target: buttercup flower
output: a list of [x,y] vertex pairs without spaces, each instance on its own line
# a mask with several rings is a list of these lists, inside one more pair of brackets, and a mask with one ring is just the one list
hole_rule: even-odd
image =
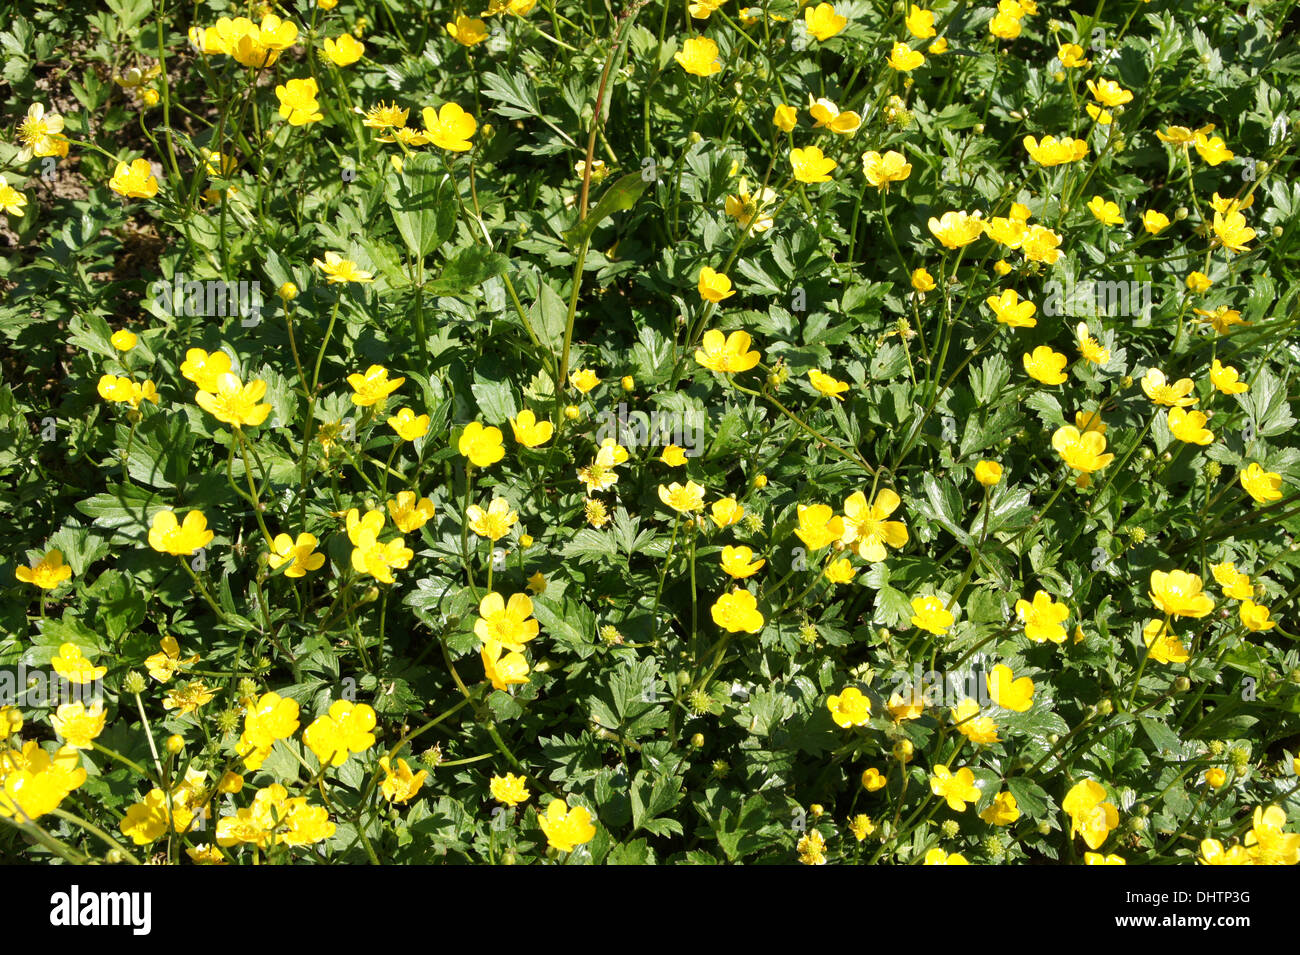
[[551,439],[554,432],[554,425],[548,421],[538,421],[532,410],[524,409],[509,421],[515,440],[526,447],[537,447],[544,444]]
[[1036,347],[1032,353],[1025,353],[1023,357],[1024,368],[1031,377],[1045,385],[1058,385],[1064,383],[1068,377],[1064,370],[1068,362],[1067,356],[1056,352],[1046,345],[1041,345]]
[[1094,780],[1084,780],[1074,785],[1060,805],[1071,818],[1070,838],[1080,833],[1089,848],[1096,851],[1104,842],[1111,831],[1119,825],[1118,812],[1112,803],[1107,802],[1104,788]]
[[470,139],[478,128],[474,118],[468,114],[457,103],[446,103],[440,108],[425,107],[422,111],[422,117],[425,128],[425,135],[432,144],[444,150],[455,152],[462,152],[471,150]]
[[831,181],[830,171],[837,167],[836,161],[824,156],[821,149],[815,146],[811,146],[804,148],[791,149],[790,159],[794,177],[799,182],[810,184]]
[[1088,153],[1087,141],[1064,137],[1058,140],[1055,136],[1045,136],[1040,140],[1030,135],[1023,138],[1022,143],[1032,159],[1040,165],[1049,167],[1080,160]]
[[757,350],[750,350],[751,338],[747,331],[734,331],[727,335],[716,329],[711,329],[704,333],[700,348],[696,350],[694,357],[697,363],[716,373],[732,373],[750,370],[757,365],[761,357]]
[[331,251],[326,251],[324,261],[318,258],[313,260],[313,265],[325,274],[328,284],[355,283],[368,283],[373,281],[372,273],[358,268],[356,262],[342,258],[338,253]]
[[937,635],[945,634],[954,624],[954,615],[946,609],[944,603],[939,597],[932,595],[923,595],[912,599],[910,606],[913,612],[911,622],[914,626]]
[[113,191],[128,198],[151,198],[157,194],[159,186],[158,181],[152,174],[150,162],[144,159],[137,159],[129,164],[119,161],[116,166],[115,171],[108,184]]
[[857,687],[847,687],[837,695],[828,696],[827,705],[832,719],[839,727],[846,728],[866,725],[871,715],[871,702]]
[[375,712],[368,704],[337,700],[332,703],[327,714],[320,716],[309,725],[303,734],[303,741],[323,765],[341,766],[351,754],[360,753],[374,745],[376,738],[373,732],[377,719]]
[[1168,572],[1156,570],[1151,573],[1149,597],[1157,608],[1168,615],[1199,618],[1208,615],[1213,608],[1214,602],[1210,596],[1202,592],[1202,579],[1197,575],[1178,570]]
[[717,272],[706,265],[701,270],[698,281],[698,291],[701,297],[707,301],[714,303],[718,303],[735,294],[732,288],[730,279],[725,275]]
[[215,533],[207,529],[206,516],[200,511],[196,509],[188,512],[184,519],[183,523],[179,523],[174,512],[170,510],[159,511],[154,516],[148,536],[148,541],[153,550],[179,556],[187,556],[210,543]]
[[1281,489],[1282,483],[1281,475],[1275,472],[1267,472],[1256,462],[1251,462],[1239,475],[1239,480],[1242,486],[1257,503],[1265,504],[1281,499],[1282,495]]
[[485,426],[480,422],[474,421],[468,424],[458,440],[457,448],[460,454],[469,460],[473,466],[481,468],[488,467],[504,458],[503,435],[497,427]]
[[666,487],[661,484],[658,488],[658,496],[664,504],[679,513],[689,513],[703,510],[704,488],[692,481],[688,481],[684,486],[677,482],[673,482]]
[[19,581],[31,584],[45,590],[52,590],[71,578],[73,569],[64,563],[62,552],[56,548],[49,550],[34,566],[19,565],[15,571],[15,576]]
[[493,498],[486,510],[478,505],[470,505],[466,511],[466,518],[472,531],[478,536],[496,541],[506,536],[517,521],[518,513],[511,509],[509,503],[501,498]]
[[886,520],[902,503],[895,491],[885,488],[879,491],[874,501],[869,504],[863,492],[855,492],[845,502],[841,543],[853,549],[862,560],[873,563],[885,560],[887,555],[886,546],[896,549],[903,547],[908,541],[908,533],[904,522]]
[[396,414],[388,418],[386,422],[403,441],[414,441],[427,434],[431,418],[427,415],[416,415],[412,409],[407,406],[398,410]]
[[724,546],[721,555],[721,565],[725,573],[736,579],[744,579],[754,575],[765,565],[766,561],[762,559],[755,561],[752,548],[741,546]]
[[324,55],[337,66],[344,67],[356,62],[364,55],[365,45],[351,35],[346,33],[341,35],[336,39],[326,38],[323,42]]
[[1026,637],[1036,643],[1047,641],[1059,644],[1064,641],[1066,634],[1063,624],[1069,615],[1069,608],[1063,603],[1058,603],[1045,591],[1039,590],[1035,593],[1032,603],[1023,599],[1018,600],[1015,606],[1017,617],[1023,622]]
[[424,526],[434,515],[434,503],[427,497],[420,498],[414,491],[400,491],[395,498],[389,500],[386,505],[390,517],[397,528],[404,534],[413,532]]
[[990,487],[1000,482],[1004,470],[998,462],[985,460],[977,463],[974,472],[976,480],[985,487]]
[[925,55],[918,50],[911,49],[906,43],[896,42],[891,49],[887,62],[892,69],[902,72],[909,72],[925,63]]
[[530,793],[526,785],[526,780],[522,777],[516,776],[512,773],[506,773],[505,776],[494,776],[490,779],[489,788],[492,795],[495,800],[507,806],[515,806],[526,802],[530,797]]
[[281,533],[274,538],[273,548],[268,555],[268,564],[273,570],[288,564],[285,577],[296,578],[304,577],[306,573],[317,570],[324,565],[325,555],[315,551],[318,541],[314,535],[307,533],[300,533],[295,541],[288,533]]
[[948,766],[939,765],[934,767],[930,782],[931,791],[935,795],[946,800],[949,807],[958,812],[964,811],[967,803],[978,801],[981,792],[974,783],[974,776],[970,768],[961,768],[954,774]]
[[536,638],[539,633],[539,622],[532,618],[533,606],[531,599],[525,594],[513,594],[508,602],[498,593],[490,592],[481,599],[479,606],[479,618],[475,624],[475,634],[486,643],[490,641],[508,650],[519,652],[524,649],[524,644]]
[[862,159],[862,168],[867,181],[873,186],[883,191],[888,191],[891,183],[905,181],[911,174],[912,166],[900,152],[889,150],[883,154],[873,151],[864,152]]
[[729,632],[757,633],[764,627],[764,618],[757,608],[757,602],[753,595],[744,589],[737,588],[729,593],[721,595],[711,607],[712,618],[719,627]]
[[1038,322],[1033,316],[1037,309],[1036,305],[1029,300],[1021,301],[1016,290],[1008,289],[995,296],[989,296],[986,300],[986,304],[994,313],[998,321],[1013,328],[1034,328]]
[[538,823],[547,839],[548,845],[562,852],[571,852],[578,846],[591,840],[596,834],[595,826],[591,822],[591,815],[586,808],[579,806],[569,808],[566,801],[562,799],[554,799],[548,804],[546,812],[537,816]]
[[349,375],[347,381],[353,390],[352,401],[354,405],[361,407],[372,407],[381,406],[387,398],[405,382],[404,376],[389,380],[387,368],[379,365],[372,365],[362,374]]
[[840,381],[818,370],[812,370],[808,373],[810,383],[820,394],[842,401],[842,393],[851,389],[848,383]]
[[466,47],[471,47],[487,39],[488,33],[485,22],[481,19],[474,17],[469,17],[462,14],[457,16],[453,22],[447,23],[445,28],[448,35],[459,44]]
[[841,32],[848,22],[846,17],[837,14],[831,4],[823,2],[815,6],[810,5],[804,8],[804,20],[808,33],[820,41],[825,41]]
[[321,121],[324,117],[317,99],[318,87],[315,79],[309,77],[302,79],[288,79],[285,84],[275,86],[275,92],[280,104],[278,114],[292,126],[301,126]]
[[1207,417],[1202,411],[1189,411],[1181,407],[1171,407],[1167,413],[1167,421],[1170,432],[1178,439],[1185,442],[1200,445],[1207,445],[1213,442],[1213,433],[1204,427],[1207,421]]
[[704,78],[720,72],[723,67],[718,55],[719,51],[716,42],[709,38],[698,36],[683,41],[681,52],[674,54],[674,58],[687,73]]
[[1006,709],[1021,712],[1028,710],[1032,704],[1035,683],[1028,677],[1014,678],[1012,670],[1004,664],[998,664],[986,676],[986,683],[990,696],[994,703]]
[[946,249],[958,249],[973,242],[983,234],[984,224],[978,215],[972,215],[962,211],[948,211],[938,218],[930,217],[927,224],[930,231]]

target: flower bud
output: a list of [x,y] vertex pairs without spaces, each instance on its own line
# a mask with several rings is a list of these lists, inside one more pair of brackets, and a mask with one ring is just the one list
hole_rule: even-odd
[[129,671],[126,676],[123,685],[125,692],[135,695],[137,695],[145,690],[146,684],[144,677],[138,671]]
[[292,282],[285,282],[278,288],[277,293],[282,300],[286,302],[293,300],[299,293],[298,287]]
[[1186,693],[1190,688],[1191,684],[1189,679],[1185,676],[1180,676],[1174,681],[1173,686],[1174,692],[1179,693]]
[[157,105],[161,99],[157,89],[149,88],[142,91],[141,98],[143,105],[147,107],[152,107]]
[[165,745],[167,751],[174,755],[179,754],[184,747],[184,741],[182,737],[176,733],[167,738]]
[[635,382],[633,376],[624,376],[620,382],[622,389],[626,392],[632,392],[635,387]]
[[567,420],[574,421],[578,420],[580,415],[580,411],[578,407],[573,405],[569,405],[564,408],[564,415]]

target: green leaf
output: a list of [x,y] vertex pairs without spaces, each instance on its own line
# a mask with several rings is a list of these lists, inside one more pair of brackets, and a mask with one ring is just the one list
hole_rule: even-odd
[[421,260],[448,240],[454,231],[457,212],[455,185],[431,154],[417,154],[406,159],[402,171],[385,179],[385,196],[396,227],[410,253]]
[[631,210],[649,185],[642,177],[640,172],[623,175],[606,190],[594,207],[590,209],[585,219],[564,233],[564,240],[571,249],[575,249],[589,240],[591,235],[604,219],[619,211]]

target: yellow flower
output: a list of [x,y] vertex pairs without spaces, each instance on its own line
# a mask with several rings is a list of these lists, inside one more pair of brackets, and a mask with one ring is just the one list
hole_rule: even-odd
[[862,772],[861,779],[861,785],[869,792],[873,792],[877,791],[885,786],[887,781],[885,777],[875,768],[870,768]]
[[830,172],[838,165],[835,160],[825,157],[821,149],[815,146],[811,146],[804,148],[791,149],[790,159],[794,177],[799,182],[812,184],[830,181]]
[[1090,474],[1107,466],[1114,460],[1114,454],[1105,453],[1106,439],[1100,431],[1092,430],[1081,432],[1075,427],[1067,425],[1057,429],[1052,436],[1052,445],[1067,466],[1076,472]]
[[867,725],[871,714],[871,701],[856,687],[846,687],[840,694],[828,696],[827,705],[832,719],[839,727],[846,728]]
[[934,25],[934,13],[920,8],[912,3],[905,19],[905,27],[912,36],[918,39],[926,39],[936,36],[936,31]]
[[800,863],[806,865],[824,865],[826,861],[825,851],[826,845],[824,836],[818,830],[814,829],[801,836],[796,845]]
[[925,55],[918,50],[911,49],[905,42],[895,42],[891,48],[887,63],[892,69],[902,72],[909,72],[925,63]]
[[1184,378],[1170,384],[1160,369],[1150,368],[1140,381],[1144,392],[1152,402],[1158,405],[1184,407],[1196,403],[1197,399],[1191,395],[1195,385],[1191,378]]
[[1009,792],[1001,792],[996,795],[992,803],[979,814],[980,819],[990,825],[999,826],[1010,825],[1019,819],[1021,814],[1018,808],[1014,795]]
[[797,508],[798,526],[795,530],[796,535],[813,551],[820,550],[840,538],[844,532],[843,519],[834,515],[832,509],[825,504],[805,505],[799,504]]
[[525,408],[509,421],[516,442],[527,447],[538,447],[551,439],[554,431],[554,425],[548,421],[537,421],[535,413]]
[[1197,575],[1178,570],[1167,572],[1156,570],[1151,573],[1149,596],[1155,606],[1164,613],[1174,616],[1199,618],[1207,615],[1213,610],[1214,600],[1202,591],[1202,579]]
[[424,769],[417,773],[413,773],[408,763],[403,759],[398,758],[396,770],[392,768],[389,755],[380,757],[379,764],[386,774],[380,785],[380,791],[389,802],[406,803],[416,796],[428,775]]
[[974,472],[976,480],[985,487],[990,487],[999,483],[1002,477],[1003,469],[997,461],[984,460],[977,463]]
[[1076,337],[1081,355],[1092,364],[1103,366],[1110,361],[1110,351],[1099,343],[1091,334],[1087,324],[1081,322],[1076,327]]
[[1256,462],[1251,462],[1239,475],[1239,480],[1242,486],[1257,503],[1266,504],[1279,499],[1283,496],[1281,491],[1282,483],[1281,475],[1275,472],[1267,472]]
[[733,525],[740,521],[744,514],[744,508],[733,496],[716,500],[711,507],[711,518],[716,526],[720,529]]
[[428,497],[418,498],[414,491],[402,491],[387,502],[387,510],[395,526],[405,534],[418,530],[434,516],[434,504]]
[[671,467],[678,467],[687,464],[687,458],[684,449],[676,445],[669,445],[665,447],[660,459],[663,463]]
[[969,697],[962,700],[953,710],[954,727],[963,735],[978,745],[991,745],[998,742],[997,725],[991,717],[978,715],[980,711],[980,704],[974,699]]
[[67,157],[69,149],[68,139],[61,135],[64,128],[63,116],[55,112],[46,112],[42,103],[33,103],[18,126],[16,135],[23,146],[17,157],[18,162],[25,162],[32,157]]
[[292,126],[301,126],[320,121],[324,118],[317,100],[318,90],[316,80],[312,78],[290,79],[283,85],[275,86],[275,93],[279,101],[279,115]]
[[953,614],[947,610],[942,599],[933,595],[923,595],[912,599],[910,604],[913,614],[910,621],[912,625],[937,635],[945,634],[952,626],[955,619]]
[[1216,581],[1221,586],[1226,597],[1238,600],[1251,599],[1255,593],[1249,575],[1237,571],[1233,562],[1230,561],[1211,566],[1211,570]]
[[571,852],[574,848],[591,840],[596,835],[596,827],[591,823],[592,816],[586,808],[577,805],[570,810],[565,799],[554,799],[548,804],[546,812],[537,816],[538,823],[546,837],[550,847],[562,852]]
[[395,128],[404,128],[409,114],[409,109],[399,107],[394,103],[386,105],[382,102],[366,111],[363,123],[364,127],[380,130]]
[[764,627],[764,618],[757,608],[757,602],[753,595],[741,588],[737,588],[729,593],[721,595],[711,607],[711,617],[719,627],[729,632],[757,633]]
[[755,562],[752,548],[741,546],[724,546],[721,553],[721,565],[724,572],[735,579],[744,579],[754,575],[765,565],[765,560],[760,559]]
[[725,213],[734,220],[741,229],[760,234],[770,230],[774,223],[773,217],[761,211],[777,199],[777,195],[774,190],[764,187],[751,194],[746,178],[741,178],[737,195],[727,195],[724,202]]
[[1160,664],[1186,663],[1189,658],[1188,651],[1178,636],[1173,633],[1164,621],[1152,619],[1143,626],[1143,637],[1145,645],[1149,648],[1149,657]]
[[1269,630],[1276,626],[1276,621],[1270,618],[1270,612],[1267,607],[1257,604],[1253,600],[1248,598],[1241,603],[1239,610],[1239,617],[1244,627],[1251,632],[1260,632]]
[[201,680],[194,680],[180,687],[173,688],[163,699],[164,710],[177,710],[177,715],[182,716],[195,711],[209,702],[215,697],[215,693]]
[[307,573],[318,569],[324,565],[325,555],[314,551],[319,541],[314,535],[307,533],[300,533],[295,541],[288,533],[281,533],[274,538],[273,548],[268,555],[268,564],[273,570],[289,563],[284,576],[291,578],[301,578]]
[[66,642],[60,645],[58,652],[51,660],[51,664],[57,674],[72,683],[83,684],[89,683],[102,679],[107,673],[107,667],[97,667],[83,655],[82,650],[74,644]]
[[1028,260],[1048,264],[1055,264],[1061,254],[1059,247],[1062,241],[1061,235],[1046,227],[1038,224],[1030,226],[1022,243],[1021,250]]
[[484,426],[481,422],[473,421],[467,425],[458,440],[458,449],[460,454],[468,459],[473,466],[482,468],[487,467],[499,461],[504,457],[503,436],[498,427]]
[[1069,607],[1063,603],[1057,603],[1046,591],[1038,590],[1035,594],[1032,603],[1023,599],[1018,600],[1015,606],[1017,616],[1023,623],[1026,637],[1033,642],[1038,643],[1049,641],[1059,644],[1064,641],[1066,634],[1063,624],[1069,615]]
[[875,831],[876,826],[866,814],[857,814],[848,822],[848,828],[858,842],[861,842]]
[[1062,809],[1070,816],[1071,822],[1070,838],[1080,833],[1089,848],[1095,851],[1104,843],[1110,831],[1117,827],[1119,821],[1118,812],[1112,804],[1105,801],[1106,795],[1104,788],[1094,780],[1083,780],[1072,787],[1062,802]]
[[140,401],[149,401],[157,405],[158,399],[155,385],[152,380],[146,380],[142,385],[127,378],[107,374],[102,376],[97,384],[97,393],[107,401],[131,404],[132,409],[138,409]]
[[206,517],[200,510],[189,510],[182,523],[178,523],[174,512],[170,510],[162,510],[155,514],[148,535],[148,542],[154,550],[179,556],[191,555],[200,548],[206,547],[214,537],[214,532],[207,529]]
[[61,704],[51,718],[51,725],[65,745],[78,749],[87,749],[91,747],[91,742],[102,733],[105,723],[105,715],[102,702],[96,701],[87,709],[82,701]]
[[1154,210],[1147,210],[1143,213],[1142,220],[1144,228],[1151,234],[1155,235],[1166,229],[1170,224],[1169,218],[1161,212]]
[[991,35],[1003,39],[1013,39],[1019,36],[1023,27],[1019,18],[1009,13],[998,11],[989,22],[989,31]]
[[219,421],[237,427],[261,425],[272,410],[270,404],[259,403],[267,389],[266,381],[259,379],[244,385],[235,374],[226,373],[219,378],[214,392],[198,391],[195,402]]
[[828,564],[824,571],[824,576],[835,584],[844,584],[850,582],[857,573],[848,558],[839,558]]
[[958,812],[964,811],[968,802],[976,802],[980,797],[980,791],[974,784],[974,775],[969,768],[961,768],[954,774],[948,766],[939,765],[934,767],[930,782],[931,791],[935,795],[946,800],[949,807]]
[[1104,106],[1114,107],[1131,102],[1133,98],[1132,92],[1123,88],[1117,82],[1102,78],[1095,81],[1087,80],[1085,85],[1095,100]]
[[1106,225],[1123,225],[1124,219],[1120,212],[1118,204],[1114,202],[1095,195],[1087,204],[1087,208],[1097,220]]
[[527,684],[529,668],[526,658],[521,652],[513,651],[503,654],[504,649],[496,640],[484,640],[481,650],[481,659],[484,666],[486,678],[492,683],[494,688],[504,692],[511,685]]
[[1014,678],[1012,670],[1004,664],[998,664],[986,676],[986,683],[990,696],[994,703],[1006,709],[1021,712],[1028,710],[1032,704],[1035,683],[1028,677]]
[[842,401],[842,393],[851,389],[848,383],[840,381],[818,370],[811,370],[809,374],[810,384],[821,394]]
[[1116,854],[1105,854],[1090,852],[1084,852],[1084,865],[1125,865],[1126,863],[1122,857]]
[[718,46],[712,39],[697,36],[684,41],[681,52],[674,54],[674,58],[687,73],[697,76],[706,77],[719,73],[723,67],[718,55]]
[[814,7],[810,6],[804,8],[804,20],[808,33],[820,41],[825,41],[841,32],[848,22],[846,17],[837,14],[831,4],[823,2]]
[[160,682],[167,683],[179,668],[195,663],[200,659],[198,654],[182,659],[180,655],[179,645],[173,636],[168,635],[161,638],[159,645],[161,650],[145,659],[145,666],[151,677]]
[[540,572],[536,572],[528,578],[527,589],[535,595],[543,594],[547,588],[547,581],[544,575]]
[[861,125],[861,118],[858,113],[851,111],[840,111],[834,102],[825,98],[814,99],[810,94],[810,104],[809,111],[814,120],[814,128],[826,128],[839,135],[848,135],[857,131]]
[[1244,215],[1239,210],[1227,215],[1216,211],[1213,217],[1212,224],[1216,237],[1223,246],[1234,253],[1248,251],[1247,243],[1255,238],[1256,234],[1255,230],[1247,226]]
[[570,374],[570,384],[582,394],[587,394],[599,384],[601,380],[592,369],[581,369],[575,371]]
[[324,261],[318,258],[313,260],[313,265],[318,268],[326,275],[328,284],[353,283],[368,283],[374,280],[371,272],[359,269],[356,262],[342,258],[338,253],[331,251],[326,251]]
[[664,504],[679,513],[689,513],[703,510],[704,502],[704,487],[688,480],[685,487],[676,481],[666,486],[658,485],[658,496]]
[[1038,322],[1033,316],[1038,308],[1029,300],[1021,301],[1018,293],[1012,289],[1005,289],[999,295],[987,297],[986,304],[995,314],[998,321],[1013,328],[1035,328]]
[[1088,144],[1083,140],[1063,137],[1059,140],[1052,135],[1044,136],[1040,141],[1031,135],[1026,135],[1022,142],[1031,158],[1042,166],[1049,167],[1080,160],[1088,153]]
[[512,773],[506,773],[505,776],[492,776],[489,783],[489,789],[494,799],[503,804],[512,807],[527,802],[531,795],[526,785],[526,780],[522,777],[516,776]]
[[[984,225],[984,232],[986,236],[999,244],[1011,249],[1017,249],[1021,247],[1028,232],[1027,220],[1013,217],[994,217]],[[1007,265],[1006,272],[1011,269]]]
[[890,183],[905,181],[910,175],[912,167],[901,153],[889,149],[883,155],[875,151],[869,151],[863,154],[862,161],[863,172],[868,182],[880,190],[888,191]]
[[892,693],[886,705],[895,722],[918,719],[923,715],[925,705],[923,696],[913,687],[909,689],[907,698],[898,692]]
[[18,217],[24,216],[24,209],[27,204],[26,196],[7,182],[2,174],[0,176],[0,209],[11,216]]
[[412,409],[408,407],[400,408],[394,416],[390,416],[386,422],[403,441],[414,441],[427,434],[431,418],[427,415],[416,415]]
[[704,300],[714,303],[718,303],[735,294],[732,288],[732,284],[728,276],[717,272],[706,265],[700,272],[697,289],[700,295]]
[[948,211],[938,218],[930,217],[927,224],[930,231],[946,249],[958,249],[973,242],[983,234],[984,224],[978,215],[971,215],[963,211]]
[[30,567],[21,565],[16,568],[15,575],[19,581],[31,584],[45,590],[53,590],[72,577],[72,568],[64,564],[62,552],[56,548],[46,552],[39,562]]
[[1183,442],[1203,445],[1211,444],[1214,438],[1213,433],[1204,427],[1208,419],[1205,413],[1198,411],[1188,411],[1181,407],[1172,407],[1167,413],[1169,431],[1177,438]]
[[448,35],[461,45],[467,47],[471,47],[487,39],[488,33],[485,22],[478,18],[469,17],[462,14],[457,16],[454,22],[447,23],[445,28]]
[[[378,526],[382,526],[382,512],[371,512],[364,523],[348,530],[354,546],[351,558],[352,567],[357,573],[371,576],[383,583],[394,584],[393,569],[405,569],[414,555],[413,551],[405,546],[404,539],[399,537],[384,543],[377,541]],[[370,523],[371,515],[377,515],[378,521],[374,524]],[[350,517],[355,514],[354,510],[349,513]]]
[[1215,310],[1211,311],[1193,307],[1193,312],[1202,320],[1211,325],[1218,334],[1228,334],[1233,326],[1252,324],[1243,320],[1239,311],[1220,304]]
[[1254,865],[1300,865],[1300,835],[1283,831],[1287,821],[1286,811],[1278,806],[1270,806],[1266,809],[1260,805],[1254,812],[1252,829],[1245,837],[1242,844]]
[[1064,383],[1068,377],[1064,370],[1068,360],[1067,356],[1055,352],[1047,345],[1040,345],[1031,353],[1023,354],[1023,364],[1026,371],[1032,378],[1046,385],[1058,385]]
[[511,651],[520,652],[524,649],[524,644],[536,638],[539,633],[539,622],[532,618],[533,606],[531,599],[525,594],[513,594],[508,602],[497,592],[489,592],[481,600],[479,606],[479,618],[475,624],[475,633],[484,643],[491,642]]
[[387,369],[380,365],[370,365],[364,374],[350,374],[347,380],[354,392],[351,399],[354,405],[362,407],[372,407],[381,406],[390,394],[400,387],[405,381],[404,376],[389,380]]
[[1091,118],[1100,125],[1110,125],[1113,121],[1113,114],[1109,111],[1101,108],[1091,103],[1085,104],[1085,110]]
[[470,528],[477,536],[496,541],[506,536],[517,521],[518,513],[512,510],[506,500],[494,497],[486,510],[477,505],[471,505],[467,508],[466,515]]
[[323,765],[341,766],[351,754],[363,752],[375,744],[376,738],[373,731],[377,721],[375,711],[368,704],[337,700],[331,704],[327,714],[320,716],[307,727],[303,734],[303,741]]
[[787,133],[793,130],[797,122],[797,108],[786,104],[780,104],[774,109],[773,122],[778,128]]
[[884,488],[879,491],[874,501],[868,504],[863,492],[855,492],[844,502],[843,532],[840,539],[842,544],[854,550],[862,560],[873,563],[885,560],[887,555],[886,546],[896,549],[903,547],[909,538],[904,522],[886,520],[899,507],[901,500],[894,491]]
[[696,350],[694,357],[697,363],[716,373],[732,373],[746,371],[756,367],[762,355],[756,350],[749,350],[752,340],[748,332],[736,330],[725,336],[720,330],[711,329],[704,334],[700,348]]
[[948,40],[944,37],[938,37],[927,48],[929,53],[933,55],[940,55],[948,51]]
[[925,268],[918,268],[912,272],[910,279],[913,289],[919,293],[924,293],[932,290],[937,286],[933,277]]
[[327,58],[338,67],[345,67],[360,60],[365,51],[365,45],[350,34],[344,33],[335,40],[327,37],[323,42],[324,52]]
[[1235,158],[1235,154],[1227,148],[1224,141],[1221,137],[1208,135],[1208,130],[1213,129],[1212,125],[1204,130],[1198,130],[1194,135],[1193,145],[1197,153],[1208,165],[1215,166]]
[[108,184],[113,191],[128,198],[151,198],[157,194],[159,187],[158,180],[152,175],[150,163],[144,159],[136,159],[130,164],[119,161],[116,166],[115,171]]
[[1210,124],[1194,132],[1189,128],[1181,126],[1172,126],[1166,131],[1156,131],[1157,138],[1164,142],[1185,147],[1193,143],[1198,135],[1203,135],[1213,131],[1214,125]]
[[187,349],[185,360],[180,367],[181,374],[196,385],[199,390],[212,392],[216,390],[221,376],[231,371],[231,361],[229,356],[220,350],[210,354],[199,348]]
[[924,859],[923,865],[969,865],[968,861],[961,854],[957,853],[948,854],[945,850],[940,847],[935,847],[928,850]]
[[1084,49],[1077,44],[1065,43],[1058,47],[1057,58],[1065,68],[1081,68],[1090,65],[1090,60],[1084,58]]
[[425,107],[422,111],[425,134],[432,144],[442,149],[455,152],[463,152],[471,149],[470,139],[478,128],[474,118],[468,114],[456,103],[447,103],[437,110],[431,107]]
[[134,348],[138,341],[138,337],[130,331],[125,329],[120,329],[112,334],[110,338],[110,342],[116,350],[125,352]]

